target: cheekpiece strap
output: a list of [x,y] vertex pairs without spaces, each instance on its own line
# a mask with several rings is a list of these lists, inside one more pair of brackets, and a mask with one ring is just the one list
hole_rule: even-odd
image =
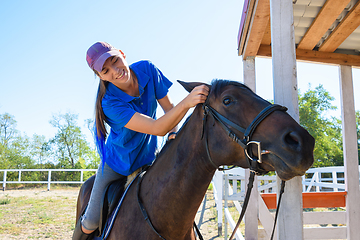
[[273,112],[278,110],[283,111],[287,111],[287,108],[283,106],[276,104],[272,104],[267,107],[260,112],[246,129],[244,133],[244,139],[245,137],[248,142],[256,128],[260,123],[262,121],[269,115]]

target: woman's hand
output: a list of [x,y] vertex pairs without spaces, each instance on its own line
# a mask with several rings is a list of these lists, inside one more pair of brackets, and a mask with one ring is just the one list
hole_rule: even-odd
[[205,85],[201,85],[196,87],[188,94],[189,95],[182,100],[184,101],[182,101],[186,108],[191,108],[195,106],[200,103],[204,103],[206,100],[209,93],[209,88]]
[[177,134],[176,132],[170,132],[169,134],[168,132],[168,138],[167,136],[168,140],[167,138],[168,141],[171,140],[175,139]]

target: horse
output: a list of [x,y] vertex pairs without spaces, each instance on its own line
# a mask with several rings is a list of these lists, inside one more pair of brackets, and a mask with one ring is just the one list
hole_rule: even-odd
[[[156,240],[160,238],[170,240],[195,240],[196,236],[193,225],[195,216],[217,168],[224,165],[250,168],[247,154],[253,156],[258,166],[258,173],[263,174],[269,171],[276,171],[281,180],[288,180],[294,177],[303,175],[313,163],[314,138],[289,115],[283,110],[276,109],[259,118],[258,115],[263,109],[272,107],[271,103],[257,95],[245,85],[238,82],[226,80],[213,80],[209,86],[210,90],[206,103],[197,105],[192,113],[177,134],[176,138],[166,143],[152,165],[143,176],[141,185],[132,184],[129,188],[115,219],[108,239],[139,239]],[[256,147],[248,148],[245,152],[233,136],[245,136],[232,122],[244,128],[250,125],[255,117],[258,122],[252,133],[250,145],[255,141],[261,143],[262,151],[257,151]],[[87,204],[91,190],[92,182],[84,183],[79,193],[77,211],[77,220]],[[221,123],[215,114],[206,114],[207,110],[204,105],[230,121]],[[180,82],[189,93],[194,87],[204,83],[188,83]],[[148,221],[144,220],[143,212],[139,206],[138,196],[147,212]],[[224,130],[224,126],[228,128],[232,134]]]

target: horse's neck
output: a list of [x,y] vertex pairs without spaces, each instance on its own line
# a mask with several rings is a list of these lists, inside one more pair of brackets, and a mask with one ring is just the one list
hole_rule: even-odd
[[207,158],[207,155],[205,149],[204,141],[201,137],[202,131],[202,119],[196,116],[192,116],[192,117],[181,132],[170,146],[160,160],[159,166],[162,170],[162,176],[169,179],[166,181],[174,182],[176,191],[186,195],[188,192],[191,197],[192,196],[200,194],[200,200],[203,197],[215,171]]
[[215,169],[209,167],[205,150],[201,137],[201,118],[193,116],[191,117],[196,119],[190,119],[186,126],[166,150],[165,152],[161,154],[149,173],[148,179],[143,183],[153,190],[148,189],[144,195],[148,196],[146,201],[152,201],[154,206],[161,205],[161,212],[165,212],[174,219],[177,225],[182,224],[186,226],[190,224],[190,227],[203,198],[214,173]]

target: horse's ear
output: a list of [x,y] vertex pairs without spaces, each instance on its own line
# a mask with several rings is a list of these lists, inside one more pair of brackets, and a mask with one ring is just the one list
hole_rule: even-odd
[[186,90],[189,92],[190,92],[196,87],[200,85],[206,85],[210,88],[212,86],[204,83],[198,82],[185,82],[178,80],[176,81],[179,82],[185,89]]

